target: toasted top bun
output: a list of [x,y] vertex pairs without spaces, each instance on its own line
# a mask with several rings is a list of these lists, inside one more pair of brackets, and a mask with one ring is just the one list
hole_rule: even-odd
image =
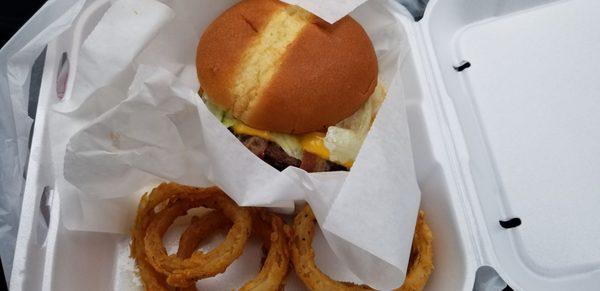
[[377,84],[378,66],[372,43],[361,25],[348,16],[331,25],[301,8],[273,0],[242,0],[219,16],[206,30],[200,40],[197,50],[197,70],[201,85],[209,100],[229,111],[235,117],[253,128],[293,134],[321,131],[347,117],[360,108],[373,92]]

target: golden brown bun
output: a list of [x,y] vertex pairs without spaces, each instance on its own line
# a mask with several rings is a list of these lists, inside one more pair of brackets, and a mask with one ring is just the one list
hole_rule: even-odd
[[373,92],[377,82],[378,69],[376,56],[371,42],[361,25],[348,16],[331,25],[300,8],[272,0],[243,0],[226,11],[207,28],[200,40],[197,51],[197,69],[202,88],[211,101],[229,111],[236,117],[251,127],[285,133],[301,133],[326,130],[327,126],[332,125],[349,116],[361,107]]

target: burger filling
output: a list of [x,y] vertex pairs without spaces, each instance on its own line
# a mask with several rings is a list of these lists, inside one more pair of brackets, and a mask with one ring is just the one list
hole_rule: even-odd
[[236,119],[230,114],[209,101],[204,95],[203,98],[209,110],[253,153],[278,170],[282,170],[289,166],[299,167],[309,172],[317,172],[343,170],[350,169],[357,155],[375,117],[386,95],[384,87],[379,83],[374,92],[361,108],[352,115],[333,126],[329,126],[326,133],[316,132],[296,135],[280,133],[257,129],[248,126]]

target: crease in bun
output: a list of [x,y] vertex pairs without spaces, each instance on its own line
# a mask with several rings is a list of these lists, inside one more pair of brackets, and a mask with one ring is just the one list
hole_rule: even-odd
[[234,80],[234,84],[231,90],[233,97],[232,114],[243,120],[246,114],[251,111],[253,103],[262,92],[275,74],[284,55],[288,46],[294,41],[305,26],[308,25],[312,14],[296,6],[286,6],[275,13],[258,36],[244,53],[239,67],[239,71]]

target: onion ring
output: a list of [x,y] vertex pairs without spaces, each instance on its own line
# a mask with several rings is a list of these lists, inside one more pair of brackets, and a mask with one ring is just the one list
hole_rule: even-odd
[[[287,229],[289,237],[291,236],[290,243],[291,259],[297,274],[307,287],[311,290],[329,290],[333,291],[342,290],[375,290],[368,286],[345,282],[335,281],[319,270],[315,263],[315,254],[312,246],[312,242],[314,235],[316,219],[308,203],[296,216],[293,223],[293,229]],[[423,289],[433,269],[432,235],[431,231],[424,220],[424,212],[420,211],[417,220],[409,264],[408,273],[403,285],[395,290],[402,291],[417,291]]]
[[167,285],[165,276],[155,271],[153,267],[148,263],[144,248],[144,241],[145,231],[149,223],[154,216],[154,212],[146,211],[151,208],[147,206],[150,204],[148,195],[143,195],[139,204],[137,213],[136,215],[134,227],[131,232],[132,239],[130,256],[135,259],[139,272],[138,272],[141,279],[146,290],[151,290],[164,291],[169,290],[169,286]]
[[[283,220],[277,215],[269,213],[262,209],[253,209],[253,231],[263,242],[263,247],[269,251],[259,274],[246,283],[239,289],[240,291],[261,290],[278,290],[282,289],[284,279],[287,275],[289,263],[289,254]],[[211,234],[220,227],[225,227],[228,222],[223,215],[218,212],[214,211],[199,218],[197,217],[192,218],[192,222],[181,236],[177,256],[182,258],[186,258],[192,255],[202,240]]]
[[[187,287],[193,284],[196,280],[214,276],[225,271],[230,264],[241,255],[250,234],[252,221],[249,210],[238,206],[224,193],[217,188],[208,188],[197,191],[199,195],[189,195],[174,202],[173,206],[160,211],[147,227],[144,243],[147,261],[153,266],[155,270],[166,275],[168,284],[177,287]],[[162,237],[169,226],[177,217],[185,214],[188,209],[201,206],[221,210],[225,216],[233,222],[224,242],[208,253],[197,252],[187,259],[182,259],[176,256],[169,256],[162,241]]]
[[196,250],[202,241],[204,239],[208,237],[218,230],[225,228],[231,225],[231,222],[219,211],[212,211],[200,217],[193,216],[190,224],[180,236],[179,245],[177,252],[177,257],[184,259],[189,258]]
[[[186,186],[175,183],[162,183],[149,193],[142,196],[138,209],[132,235],[131,256],[135,259],[138,266],[140,276],[147,290],[169,290],[170,286],[187,287],[199,278],[223,272],[227,266],[240,255],[250,234],[251,228],[251,216],[249,210],[238,206],[217,187],[201,188]],[[234,225],[229,231],[227,238],[222,244],[207,254],[202,253],[187,260],[183,260],[167,255],[161,237],[157,243],[150,240],[151,245],[147,244],[149,227],[163,211],[169,209],[181,201],[188,201],[180,205],[188,204],[213,208],[221,209],[225,215],[233,221]],[[174,259],[176,263],[180,263],[184,267],[168,273],[164,268],[156,268],[165,264],[168,268]],[[199,264],[202,266],[195,269],[187,267],[189,265],[195,266]],[[196,256],[200,259],[193,260]],[[212,271],[211,268],[218,268]]]
[[[179,241],[179,246],[177,252],[177,257],[184,259],[188,258],[195,252],[201,252],[196,250],[202,241],[206,238],[210,236],[215,232],[231,225],[231,222],[219,211],[212,211],[200,217],[193,216],[190,224],[182,234]],[[182,287],[175,289],[178,291],[196,291],[197,287],[193,284],[187,287]]]
[[418,215],[418,218],[416,223],[408,269],[406,278],[402,286],[395,290],[400,291],[419,291],[423,289],[434,269],[433,258],[433,250],[432,245],[433,237],[432,232],[425,221],[425,213],[421,210]]
[[262,239],[264,248],[268,250],[267,256],[260,271],[256,277],[245,284],[239,289],[240,291],[263,290],[283,290],[284,282],[288,272],[290,254],[289,253],[287,237],[283,227],[286,225],[280,217],[274,214],[268,212],[263,209],[255,209],[253,217],[253,231]]

